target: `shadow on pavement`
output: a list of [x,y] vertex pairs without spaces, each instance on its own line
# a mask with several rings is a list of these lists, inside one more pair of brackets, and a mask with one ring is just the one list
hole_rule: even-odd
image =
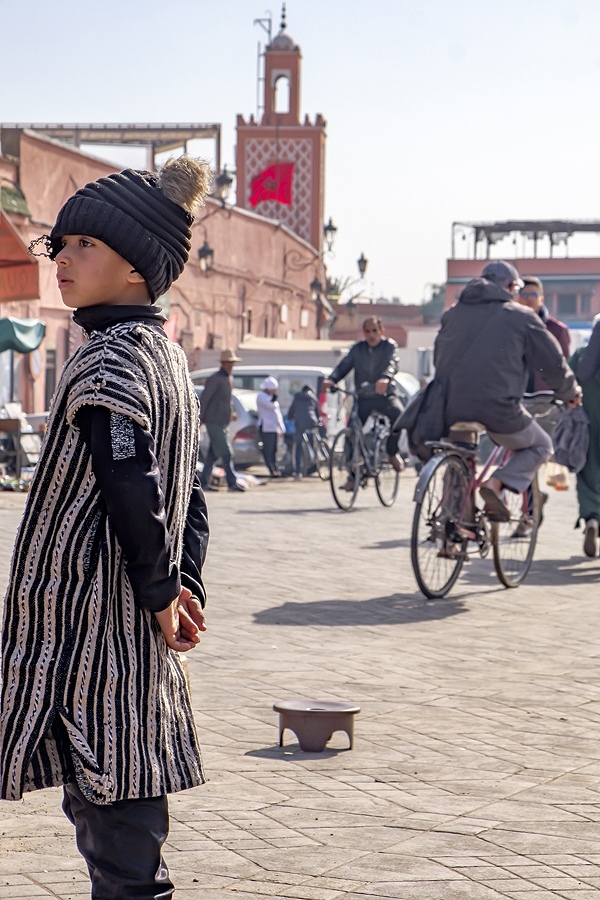
[[468,611],[468,607],[460,599],[449,597],[434,601],[428,600],[417,594],[394,594],[389,596],[373,598],[368,600],[336,600],[305,602],[307,603],[290,602],[253,614],[257,624],[276,625],[299,625],[344,626],[401,624],[442,619]]
[[301,750],[299,744],[293,742],[283,747],[277,745],[257,750],[247,751],[243,756],[270,759],[291,760],[300,758],[304,759],[319,758],[332,758],[340,754],[349,752],[349,748],[326,748],[320,752],[311,752]]
[[366,545],[361,548],[367,550],[380,550],[393,549],[403,547],[410,547],[411,543],[411,538],[404,538],[406,539],[392,540],[385,540],[376,542],[372,544]]
[[[594,567],[594,560],[581,557],[572,557],[568,559],[534,559],[528,574],[522,586],[533,585],[568,585],[572,587],[577,584],[596,583],[600,580],[600,569],[597,563]],[[489,577],[483,579],[480,564],[473,566],[464,566],[458,583],[467,583],[472,586],[485,585],[489,587]],[[490,570],[495,576],[495,571],[490,556],[489,560]]]
[[[320,508],[303,508],[283,509],[279,508],[275,509],[237,509],[235,514],[242,515],[300,515],[316,513],[337,514],[348,514],[335,507],[322,507]],[[352,513],[358,511],[353,509]]]

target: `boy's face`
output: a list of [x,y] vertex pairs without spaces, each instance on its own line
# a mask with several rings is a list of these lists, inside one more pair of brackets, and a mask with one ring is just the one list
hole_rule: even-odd
[[102,304],[117,305],[150,302],[144,280],[129,263],[107,245],[98,239],[82,235],[65,235],[62,239],[62,248],[56,256],[58,286],[64,303],[67,307],[75,309]]

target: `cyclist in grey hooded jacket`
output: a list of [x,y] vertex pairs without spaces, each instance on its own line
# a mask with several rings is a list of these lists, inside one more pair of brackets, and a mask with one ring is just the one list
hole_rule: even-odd
[[481,277],[470,281],[460,295],[458,303],[445,312],[435,345],[434,358],[437,378],[446,386],[446,423],[448,427],[456,421],[476,421],[484,425],[493,441],[514,451],[507,464],[496,471],[480,490],[489,509],[502,517],[508,512],[499,496],[504,487],[519,493],[526,489],[540,465],[552,455],[552,442],[521,404],[530,365],[538,372],[560,400],[579,402],[580,390],[556,340],[550,333],[540,318],[527,308],[514,302],[514,295],[522,283],[515,268],[502,260],[486,264]]

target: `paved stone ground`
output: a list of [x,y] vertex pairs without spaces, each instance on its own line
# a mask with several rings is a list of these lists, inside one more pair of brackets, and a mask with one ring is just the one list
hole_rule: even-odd
[[[166,854],[181,900],[257,900],[275,898],[367,900],[380,896],[405,900],[495,900],[501,898],[590,900],[600,895],[600,760],[599,561],[581,558],[581,532],[575,532],[575,491],[551,495],[533,569],[525,586],[510,592],[499,585],[489,560],[470,562],[450,598],[428,603],[416,592],[408,557],[414,476],[407,475],[394,509],[381,509],[371,487],[360,495],[354,513],[335,511],[326,485],[313,481],[271,484],[240,495],[209,494],[212,537],[206,574],[209,591],[209,632],[189,657],[195,708],[210,781],[206,786],[171,797],[172,827]],[[23,804],[0,803],[0,898],[78,898],[89,896],[88,879],[75,847],[72,828],[60,812],[60,790],[28,794]],[[273,701],[298,696],[357,701],[363,710],[356,720],[354,751],[347,751],[346,735],[336,734],[323,754],[302,753],[290,732],[280,750]],[[0,577],[6,581],[8,557],[23,500],[15,495],[0,495]]]

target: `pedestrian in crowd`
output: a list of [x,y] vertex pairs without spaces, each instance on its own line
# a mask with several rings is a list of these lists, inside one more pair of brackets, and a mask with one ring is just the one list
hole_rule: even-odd
[[[568,326],[551,315],[544,302],[543,286],[541,280],[536,277],[524,275],[522,278],[523,286],[516,296],[516,300],[536,313],[546,326],[549,332],[555,337],[559,344],[564,358],[568,360],[570,353],[570,334]],[[527,393],[545,390],[552,390],[544,380],[542,375],[529,365],[529,375],[527,387]]]
[[88,339],[65,364],[51,407],[47,432],[16,541],[3,620],[2,692],[0,698],[1,799],[19,800],[25,791],[64,785],[63,809],[76,829],[77,844],[90,870],[92,898],[172,898],[174,888],[160,851],[169,831],[167,794],[203,783],[204,777],[187,682],[179,654],[196,646],[204,629],[205,594],[201,575],[208,539],[206,508],[198,478],[199,408],[183,351],[163,332],[164,318],[155,302],[181,273],[190,253],[194,205],[209,191],[210,173],[207,165],[185,157],[165,164],[159,174],[128,169],[84,186],[65,203],[49,236],[43,238],[48,256],[56,263],[59,290]]
[[596,316],[590,340],[587,347],[578,348],[569,361],[572,368],[582,389],[582,404],[589,418],[589,444],[585,466],[576,476],[576,481],[579,510],[578,524],[582,519],[585,523],[584,543],[583,548],[586,555],[592,558],[598,554],[598,544],[600,513],[600,316]]
[[210,443],[200,481],[205,491],[218,491],[217,487],[211,484],[212,469],[217,460],[221,459],[225,473],[229,492],[244,492],[245,488],[238,482],[232,463],[233,450],[229,436],[229,423],[235,416],[232,403],[233,380],[232,373],[235,363],[241,361],[232,349],[224,349],[221,354],[220,360],[221,366],[219,370],[207,378],[201,397],[201,422],[206,426]]
[[[515,300],[531,309],[544,323],[549,331],[557,340],[564,358],[568,360],[570,353],[570,333],[567,325],[553,317],[544,303],[544,295],[542,282],[539,278],[531,276],[522,276],[523,285]],[[536,418],[541,427],[552,437],[560,411],[556,405],[552,406],[542,399],[530,403],[530,411]],[[568,477],[566,468],[550,463],[554,468],[554,474],[548,473],[546,480],[547,484],[558,490],[568,490]],[[528,367],[527,393],[542,391],[551,391],[550,387],[544,379],[542,374],[537,372],[530,363]]]
[[264,460],[268,470],[272,477],[279,477],[281,473],[277,467],[276,460],[278,435],[285,434],[285,427],[277,395],[279,385],[277,380],[272,376],[267,376],[260,385],[260,391],[257,397],[258,421],[259,433]]
[[295,429],[295,447],[294,476],[297,481],[302,480],[302,435],[306,433],[312,445],[312,432],[320,423],[319,400],[309,384],[305,384],[300,391],[296,394],[288,411],[286,417],[289,421],[293,421]]

